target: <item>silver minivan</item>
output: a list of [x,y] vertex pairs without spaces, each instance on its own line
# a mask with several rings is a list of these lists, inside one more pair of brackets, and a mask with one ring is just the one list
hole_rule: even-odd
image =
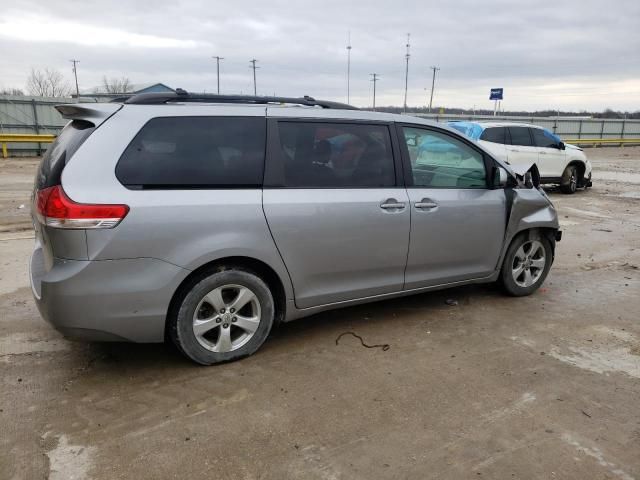
[[347,105],[304,98],[195,95],[180,90],[174,94],[139,94],[113,103],[60,105],[57,109],[69,122],[44,156],[34,182],[33,213],[36,239],[30,267],[32,290],[42,316],[66,336],[89,340],[155,342],[171,339],[188,358],[206,365],[251,355],[263,344],[273,326],[329,309],[471,283],[498,281],[510,296],[529,295],[539,287],[549,272],[560,233],[555,208],[539,186],[536,167],[517,173],[476,143],[450,128],[414,117],[357,110]]

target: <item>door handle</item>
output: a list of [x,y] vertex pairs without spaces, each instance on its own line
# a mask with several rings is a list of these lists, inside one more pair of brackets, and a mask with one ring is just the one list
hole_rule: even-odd
[[438,204],[432,200],[428,199],[423,199],[419,202],[415,202],[415,208],[418,209],[431,209],[435,208],[439,205]]
[[547,152],[541,151],[538,153],[542,155],[547,155]]
[[380,208],[387,210],[399,209],[403,209],[405,207],[405,203],[399,202],[395,199],[391,198],[384,201],[380,204]]

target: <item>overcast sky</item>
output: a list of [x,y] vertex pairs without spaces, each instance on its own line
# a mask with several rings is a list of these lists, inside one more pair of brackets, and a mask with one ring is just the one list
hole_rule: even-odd
[[72,82],[70,58],[79,59],[78,73],[81,90],[100,85],[102,76],[127,76],[134,84],[157,82],[190,90],[215,92],[216,80],[214,55],[221,55],[221,93],[254,93],[249,59],[258,58],[257,94],[290,96],[307,95],[341,101],[346,101],[347,37],[351,31],[351,103],[363,107],[371,104],[372,91],[369,73],[378,72],[377,105],[403,105],[406,33],[411,33],[408,105],[427,105],[431,81],[431,64],[440,67],[436,81],[434,106],[493,108],[488,96],[490,87],[505,87],[504,109],[601,109],[640,110],[640,0],[535,0],[458,0],[446,1],[340,0],[295,1],[291,0],[216,1],[196,0],[93,1],[85,0],[0,0],[0,87],[24,87],[30,68],[55,67]]

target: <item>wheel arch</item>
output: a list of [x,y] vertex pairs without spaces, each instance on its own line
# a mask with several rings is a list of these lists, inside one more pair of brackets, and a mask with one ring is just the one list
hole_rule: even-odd
[[263,261],[255,258],[243,256],[228,256],[230,257],[219,258],[208,262],[193,270],[180,284],[176,289],[170,301],[169,306],[165,320],[165,340],[167,337],[167,328],[169,320],[175,315],[180,307],[180,299],[184,293],[190,289],[202,278],[207,275],[214,273],[232,269],[237,269],[249,272],[254,274],[263,280],[269,288],[273,296],[275,309],[274,325],[278,324],[285,318],[286,310],[286,293],[284,283],[280,277],[272,267]]
[[575,159],[573,160],[572,160],[568,163],[566,168],[573,166],[576,167],[578,175],[578,181],[580,181],[584,179],[584,175],[586,171],[586,165],[583,161]]

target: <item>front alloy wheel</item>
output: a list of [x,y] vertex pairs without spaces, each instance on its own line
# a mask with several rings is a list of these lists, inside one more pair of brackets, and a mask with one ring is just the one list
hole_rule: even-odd
[[546,265],[546,261],[544,248],[541,242],[537,240],[531,240],[523,244],[516,252],[513,258],[512,267],[512,276],[515,283],[524,288],[528,288],[538,281],[544,271]]
[[526,231],[515,237],[506,252],[501,270],[500,281],[506,292],[513,296],[522,296],[529,295],[539,288],[548,274],[552,261],[553,252],[550,240],[536,231]]

